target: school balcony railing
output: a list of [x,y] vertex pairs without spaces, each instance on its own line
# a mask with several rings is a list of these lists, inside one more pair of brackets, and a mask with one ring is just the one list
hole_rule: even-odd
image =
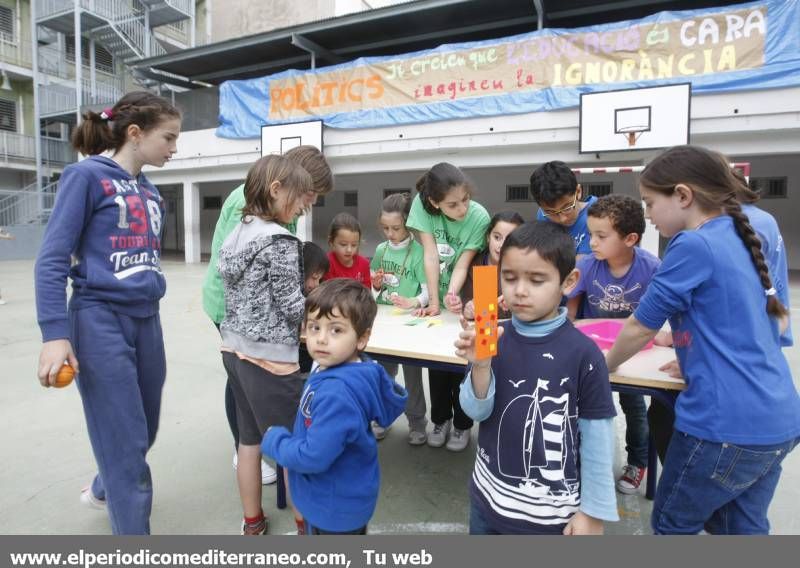
[[[40,85],[39,90],[40,116],[49,117],[74,112],[76,108],[77,94],[73,85],[51,84],[49,85]],[[96,80],[93,87],[90,79],[83,79],[82,84],[82,106],[89,105],[100,105],[114,102],[124,95],[123,85],[121,81],[110,84]]]
[[14,38],[4,33],[0,32],[0,60],[1,62],[25,68],[32,68],[32,43],[27,39]]
[[[34,137],[7,131],[0,130],[0,165],[11,165],[15,163],[35,163],[35,141]],[[69,143],[70,142],[43,137],[41,138],[42,158],[43,163],[61,165],[73,162],[76,156]]]
[[0,227],[10,227],[22,225],[43,225],[47,223],[55,202],[57,182],[46,186],[40,191],[16,190],[0,190]]

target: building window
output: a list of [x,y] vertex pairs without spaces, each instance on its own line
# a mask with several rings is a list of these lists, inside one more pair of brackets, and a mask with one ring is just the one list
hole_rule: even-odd
[[347,191],[343,193],[344,197],[344,207],[358,207],[358,191]]
[[751,177],[749,181],[749,185],[751,189],[759,193],[762,198],[787,198],[787,177],[758,177],[760,178]]
[[222,196],[203,196],[203,210],[218,210],[222,208]]
[[390,195],[406,193],[411,193],[411,190],[407,188],[384,188],[383,191],[383,197],[384,199]]
[[595,183],[582,183],[580,184],[583,190],[582,197],[585,199],[590,196],[603,197],[601,196],[610,195],[613,191],[613,182],[597,182]]
[[0,99],[0,129],[13,132],[17,132],[17,111],[16,102],[14,101],[4,99]]
[[0,6],[0,41],[8,42],[12,43],[16,41],[15,32],[15,21],[14,10],[5,6]]
[[514,185],[506,185],[506,202],[532,202],[533,198],[530,192],[529,185],[521,185],[518,184]]
[[[100,71],[110,74],[115,74],[113,55],[98,43],[95,43],[95,68]],[[66,43],[66,60],[71,63],[75,63],[75,54],[74,35],[65,35]],[[86,38],[82,38],[81,45],[81,57],[84,66],[89,66],[90,62],[89,45],[89,40]]]

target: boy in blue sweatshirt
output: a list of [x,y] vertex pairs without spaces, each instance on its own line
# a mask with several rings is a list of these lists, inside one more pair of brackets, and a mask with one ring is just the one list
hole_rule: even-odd
[[282,427],[271,427],[262,440],[262,452],[288,469],[293,502],[308,523],[306,534],[366,534],[367,526],[377,504],[380,476],[376,441],[369,426],[372,420],[387,428],[404,410],[407,398],[406,390],[396,383],[379,364],[360,356],[367,344],[378,307],[369,290],[357,281],[349,279],[335,279],[325,282],[309,294],[306,303],[306,346],[315,363],[303,393],[292,433]]

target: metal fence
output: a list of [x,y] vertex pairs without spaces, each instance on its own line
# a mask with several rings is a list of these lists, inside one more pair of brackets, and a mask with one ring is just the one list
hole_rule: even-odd
[[10,226],[36,224],[41,225],[46,223],[54,205],[56,184],[52,184],[45,187],[42,192],[34,191],[12,190],[0,190],[0,226],[6,227]]

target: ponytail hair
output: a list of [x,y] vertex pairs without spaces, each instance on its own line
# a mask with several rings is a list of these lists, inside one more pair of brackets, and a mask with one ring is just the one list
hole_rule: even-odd
[[181,112],[165,99],[145,91],[137,91],[126,94],[111,108],[98,113],[90,110],[83,113],[83,120],[73,131],[71,141],[74,148],[83,155],[96,155],[108,150],[118,150],[126,143],[128,126],[135,124],[145,132],[159,125],[163,120],[173,118],[181,119]]
[[736,190],[737,200],[742,204],[753,204],[760,200],[760,197],[759,193],[751,189],[742,171],[735,168],[731,170],[733,175],[739,183]]
[[677,185],[682,184],[689,186],[693,191],[699,206],[706,211],[716,211],[721,209],[732,218],[735,230],[749,252],[767,298],[767,312],[774,317],[784,317],[789,313],[777,298],[761,248],[761,243],[751,225],[747,216],[743,213],[738,199],[744,188],[733,172],[726,157],[718,153],[699,146],[686,145],[671,148],[663,152],[647,165],[641,174],[640,184],[647,189],[666,195],[673,194]]
[[389,195],[383,200],[381,208],[381,213],[385,213],[389,214],[396,213],[400,214],[404,223],[406,222],[410,212],[411,202],[412,198],[410,192],[406,191]]
[[453,187],[463,186],[470,197],[474,191],[473,184],[458,167],[446,162],[442,162],[435,165],[422,176],[416,183],[416,188],[423,206],[427,213],[434,215],[439,215],[441,211],[432,204],[442,202]]

